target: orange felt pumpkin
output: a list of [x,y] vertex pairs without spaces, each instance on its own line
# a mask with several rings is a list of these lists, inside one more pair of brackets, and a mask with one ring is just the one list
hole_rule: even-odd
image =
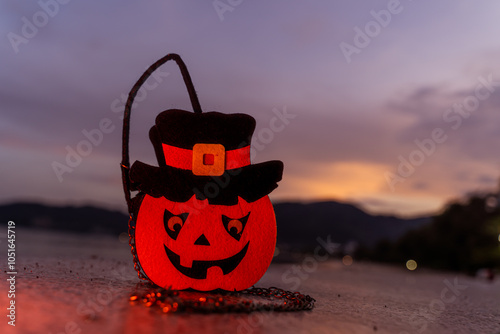
[[275,248],[276,226],[272,204],[267,195],[251,204],[240,198],[239,204],[231,206],[210,205],[207,200],[201,201],[194,197],[184,203],[172,202],[163,197],[156,198],[146,195],[143,200],[138,214],[135,237],[138,258],[145,273],[152,281],[161,286],[176,289],[191,288],[204,291],[218,289],[231,290],[240,290],[250,287],[262,277],[271,262]]
[[[153,64],[133,87],[126,105],[124,119],[122,172],[125,194],[131,217],[130,224],[131,244],[138,273],[158,285],[166,288],[181,289],[190,288],[205,291],[217,289],[231,290],[242,290],[251,286],[261,278],[272,260],[276,239],[276,222],[272,205],[267,195],[277,187],[277,182],[282,178],[283,166],[282,161],[272,161],[256,164],[250,163],[250,145],[255,126],[254,118],[245,114],[225,114],[217,112],[202,113],[186,67],[178,55],[170,54]],[[164,111],[157,116],[156,121],[149,134],[158,160],[158,166],[153,166],[137,161],[129,169],[128,143],[130,112],[134,97],[141,86],[155,69],[170,59],[175,60],[181,69],[195,112],[174,109]],[[140,190],[139,194],[132,200],[130,190]]]

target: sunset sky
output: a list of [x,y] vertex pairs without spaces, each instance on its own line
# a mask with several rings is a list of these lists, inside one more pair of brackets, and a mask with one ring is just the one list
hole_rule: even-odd
[[[120,176],[121,120],[124,96],[147,67],[167,53],[179,53],[189,68],[203,111],[240,112],[252,115],[257,121],[254,162],[281,159],[285,165],[283,180],[271,196],[272,201],[294,200],[307,201],[332,199],[356,203],[371,212],[413,215],[437,212],[449,201],[473,191],[495,189],[500,175],[500,2],[463,0],[339,1],[148,1],[116,0],[106,1],[54,0],[28,1],[7,0],[0,2],[0,152],[2,179],[1,203],[31,199],[52,204],[91,204],[125,210]],[[169,62],[149,83],[132,114],[131,159],[156,164],[147,134],[158,112],[171,108],[192,110],[177,67]],[[79,161],[66,162],[68,151],[82,149],[85,133],[107,123],[102,139]],[[270,139],[268,130],[275,115],[288,115]],[[57,175],[53,166],[63,164],[72,170]]]

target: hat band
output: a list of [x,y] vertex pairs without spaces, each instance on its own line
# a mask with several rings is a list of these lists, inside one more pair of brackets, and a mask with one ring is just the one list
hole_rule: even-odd
[[173,146],[163,143],[163,149],[166,165],[176,168],[186,170],[191,170],[196,175],[206,175],[219,176],[223,174],[225,170],[235,169],[250,165],[250,145],[237,149],[226,151],[222,145],[218,144],[195,144],[192,150]]

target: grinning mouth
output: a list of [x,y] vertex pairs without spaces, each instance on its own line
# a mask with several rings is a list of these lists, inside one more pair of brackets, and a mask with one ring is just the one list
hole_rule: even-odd
[[221,268],[224,275],[225,275],[233,271],[239,264],[246,254],[248,249],[249,243],[248,241],[244,248],[239,252],[233,256],[225,259],[220,260],[206,261],[202,261],[194,260],[191,267],[185,267],[180,264],[180,256],[172,251],[164,245],[165,251],[169,259],[175,268],[184,275],[191,278],[198,279],[206,279],[207,274],[207,270],[211,267],[217,266]]

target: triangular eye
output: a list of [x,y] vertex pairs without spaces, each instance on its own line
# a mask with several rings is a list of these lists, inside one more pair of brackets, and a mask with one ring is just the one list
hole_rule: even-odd
[[173,214],[169,211],[165,209],[163,218],[164,220],[164,226],[165,230],[170,237],[174,240],[177,238],[180,231],[187,219],[188,215],[188,213],[184,213],[179,215],[175,215]]
[[231,218],[224,215],[222,215],[222,221],[225,228],[228,233],[235,239],[239,241],[243,232],[249,217],[250,213],[250,211],[247,215],[241,218]]

